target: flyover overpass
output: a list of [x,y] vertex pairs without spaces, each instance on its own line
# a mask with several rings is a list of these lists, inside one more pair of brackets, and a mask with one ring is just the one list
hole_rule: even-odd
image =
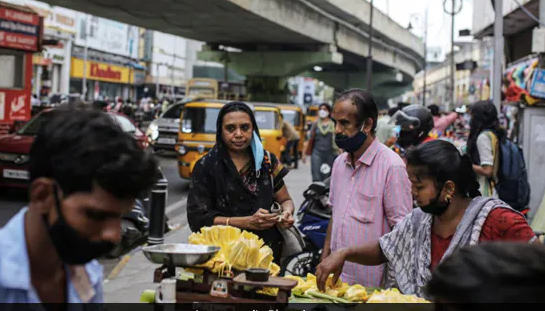
[[[285,78],[300,74],[313,76],[338,89],[366,86],[365,65],[368,54],[368,40],[370,5],[366,0],[150,0],[42,0],[48,3],[115,20],[208,43],[199,54],[199,59],[211,61],[228,62],[230,67],[248,77],[248,89],[254,100],[273,100],[284,97]],[[379,96],[394,97],[410,87],[414,76],[423,66],[424,43],[376,9],[374,17],[372,93]],[[227,52],[220,49],[220,45],[237,48],[241,52]],[[323,67],[323,71],[315,72],[311,69],[315,66]]]

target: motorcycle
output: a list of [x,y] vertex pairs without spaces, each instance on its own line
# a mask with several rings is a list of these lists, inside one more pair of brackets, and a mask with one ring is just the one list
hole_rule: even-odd
[[313,182],[304,193],[305,200],[300,207],[296,215],[296,226],[303,235],[305,243],[305,247],[302,252],[289,257],[283,260],[281,275],[288,275],[305,276],[309,273],[315,273],[316,266],[318,265],[326,237],[328,225],[331,218],[331,210],[327,204],[329,194],[330,180],[329,178],[322,182]]

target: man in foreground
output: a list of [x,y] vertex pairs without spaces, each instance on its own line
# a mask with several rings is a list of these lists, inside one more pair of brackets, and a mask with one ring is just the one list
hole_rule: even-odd
[[39,131],[30,150],[30,162],[29,205],[12,218],[0,231],[0,303],[70,303],[103,302],[102,281],[102,266],[95,260],[108,252],[121,240],[121,216],[131,210],[138,194],[152,186],[154,180],[157,164],[152,155],[140,149],[134,138],[125,132],[104,112],[79,109],[57,109]]

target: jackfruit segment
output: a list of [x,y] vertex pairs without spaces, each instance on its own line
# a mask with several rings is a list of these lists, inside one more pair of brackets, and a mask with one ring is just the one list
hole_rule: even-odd
[[263,246],[263,247],[259,249],[259,259],[258,266],[259,268],[268,269],[273,260],[273,253],[271,248],[267,246]]
[[229,256],[229,261],[235,269],[242,270],[249,268],[258,267],[260,254],[257,241],[252,240],[240,239],[231,244],[230,243],[231,250]]
[[326,287],[335,288],[341,286],[343,284],[341,279],[340,277],[338,278],[336,283],[334,285],[333,282],[333,275],[329,275],[327,280],[326,281]]
[[306,278],[306,282],[313,284],[314,284],[315,288],[317,283],[316,279],[316,276],[310,273],[308,273]]
[[392,288],[393,289],[388,289],[380,291],[375,291],[367,301],[367,303],[430,303],[430,301],[425,300],[427,299],[420,298],[414,295],[404,295],[400,293],[398,289]]
[[368,295],[366,291],[365,287],[359,284],[355,284],[355,285],[349,287],[344,294],[344,298],[350,301],[364,301],[368,299]]
[[335,297],[339,297],[340,296],[338,291],[334,289],[329,288],[327,289],[326,289],[325,293],[328,295]]
[[281,270],[280,265],[279,267],[275,262],[271,263],[269,267],[270,273],[270,275],[274,276],[278,276]]
[[[355,302],[364,302],[368,297],[365,287],[358,285],[349,286],[348,283],[344,283],[339,279],[333,286],[333,275],[330,275],[326,282],[326,288],[325,295],[330,296],[330,298],[341,298]],[[302,297],[315,296],[318,291],[315,275],[308,273],[306,279],[296,276],[286,276],[285,278],[296,280],[298,282],[296,287],[292,289],[292,294],[296,296]]]
[[219,226],[205,227],[201,228],[200,232],[191,234],[188,239],[190,244],[205,245],[213,245],[221,248],[219,252],[209,261],[196,267],[209,269],[211,271],[222,275],[230,273],[231,267],[241,271],[250,268],[267,268],[271,270],[271,275],[278,275],[280,271],[280,267],[272,263],[274,259],[272,251],[269,247],[265,245],[264,241],[254,234],[246,231],[242,231],[238,228],[229,226],[217,225]]
[[340,285],[335,287],[335,291],[336,290],[338,294],[337,296],[339,297],[343,297],[347,291],[350,287],[348,284],[349,283],[342,283],[342,281]]

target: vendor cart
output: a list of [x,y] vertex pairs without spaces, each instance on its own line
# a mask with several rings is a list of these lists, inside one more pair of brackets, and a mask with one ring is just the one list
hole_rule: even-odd
[[[267,280],[257,281],[248,279],[246,273],[234,270],[230,273],[215,273],[206,268],[199,267],[199,265],[209,260],[219,251],[220,247],[185,244],[165,244],[143,248],[144,253],[148,260],[162,265],[154,271],[153,279],[154,283],[161,283],[155,292],[155,303],[209,303],[236,304],[245,303],[274,305],[276,310],[279,306],[287,305],[292,289],[297,285],[296,281],[279,277],[269,276]],[[267,295],[260,292],[265,289],[273,289],[278,292],[275,296]],[[192,276],[187,277],[188,273]]]

